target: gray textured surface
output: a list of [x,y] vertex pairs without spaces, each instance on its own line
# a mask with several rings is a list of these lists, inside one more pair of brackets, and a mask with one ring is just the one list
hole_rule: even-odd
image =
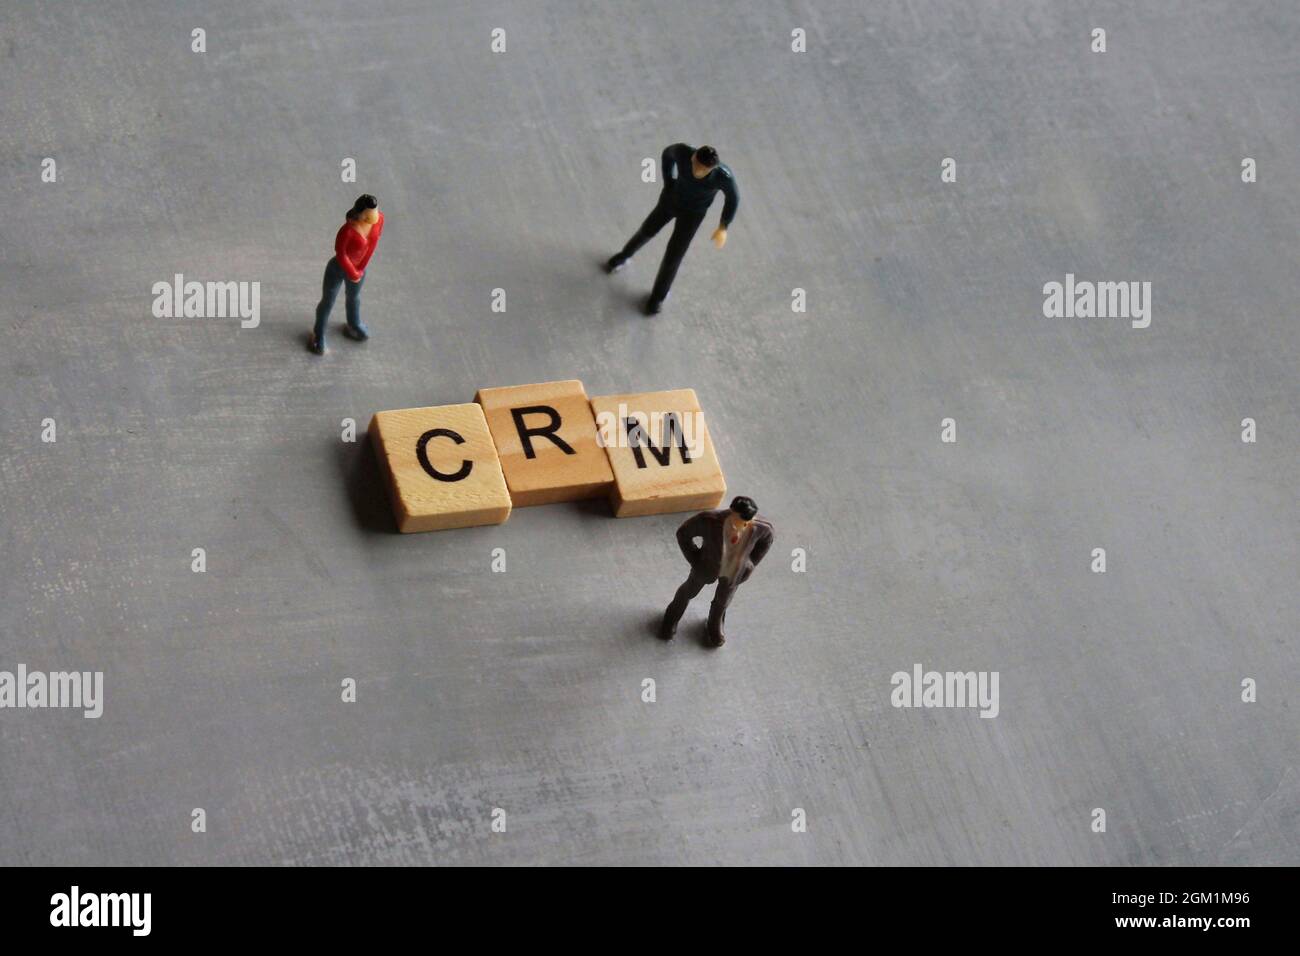
[[[0,233],[0,506],[0,666],[106,671],[106,715],[0,710],[0,863],[1300,863],[1296,482],[1299,18],[1294,3],[749,3],[561,4],[409,3],[7,3],[0,14],[0,129],[6,227]],[[702,603],[671,647],[646,631],[683,575],[670,516],[616,521],[602,505],[522,509],[503,527],[398,537],[364,446],[339,442],[339,420],[388,408],[469,401],[478,387],[580,377],[592,393],[693,386],[701,396],[733,492],[751,493],[778,528],[777,548],[732,607],[729,646],[712,654],[696,643]],[[640,160],[672,141],[714,142],[740,178],[743,207],[723,253],[699,237],[662,318],[636,315],[664,239],[612,280],[594,268],[648,213],[656,188],[639,182]],[[377,193],[390,219],[364,293],[374,341],[360,348],[336,336],[324,362],[302,349],[329,244],[345,208],[361,189]],[[1041,287],[1067,274],[1154,282],[1153,325],[1042,318]],[[262,282],[262,325],[152,318],[150,285],[175,274]],[[1001,672],[1001,715],[891,708],[889,675],[914,664]],[[1088,52],[1090,27],[1108,28],[1108,54]],[[359,160],[359,185],[338,181],[343,156]],[[41,157],[57,158],[59,183],[39,183]],[[1239,182],[1241,157],[1258,159],[1259,183]],[[789,53],[791,28],[808,30],[809,53]],[[1089,573],[1094,546],[1108,548],[1109,573]],[[1106,835],[1088,832],[1092,807],[1109,811]],[[939,183],[942,157],[958,159],[958,183]],[[1238,440],[1244,416],[1260,422],[1257,445]],[[508,810],[508,833],[488,832],[492,807]],[[193,26],[208,29],[208,53],[188,51]],[[958,420],[958,444],[938,442],[944,416]],[[487,572],[492,548],[507,549],[508,573]],[[209,833],[189,832],[192,807],[207,809]],[[505,56],[487,49],[494,26],[509,31]],[[1238,701],[1246,676],[1259,680],[1259,703]],[[58,420],[58,444],[39,443],[44,417]],[[791,807],[807,809],[808,833],[790,832]],[[794,286],[808,289],[808,314],[791,314]],[[509,312],[489,312],[492,288],[507,289]],[[190,573],[191,548],[207,549],[209,571]],[[790,573],[793,547],[808,550],[808,573]],[[357,704],[339,701],[346,676],[360,682]],[[658,681],[658,703],[639,701],[644,677]]]

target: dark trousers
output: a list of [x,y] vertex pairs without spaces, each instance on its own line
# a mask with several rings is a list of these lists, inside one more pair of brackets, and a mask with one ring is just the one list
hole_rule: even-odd
[[335,258],[331,258],[326,266],[323,279],[322,297],[316,309],[316,318],[314,330],[316,341],[323,344],[326,325],[340,286],[345,286],[345,301],[347,324],[359,331],[364,331],[361,321],[360,306],[360,295],[365,276],[355,283],[349,280]]
[[[727,609],[738,586],[726,578],[719,578],[710,607],[708,623],[708,633],[715,637],[722,635]],[[665,626],[675,627],[689,604],[709,582],[692,572],[685,582],[680,586],[665,613]]]
[[671,220],[677,219],[658,272],[651,295],[653,301],[662,301],[667,297],[683,258],[707,212],[677,212],[667,197],[662,198],[622,250],[621,255],[629,259]]

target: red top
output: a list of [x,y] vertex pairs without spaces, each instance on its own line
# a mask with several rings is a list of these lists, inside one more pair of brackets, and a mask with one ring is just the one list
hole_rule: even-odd
[[356,282],[360,280],[374,252],[382,232],[384,221],[384,214],[379,211],[377,221],[372,225],[368,237],[364,237],[350,222],[346,222],[338,231],[335,242],[335,258],[351,281]]

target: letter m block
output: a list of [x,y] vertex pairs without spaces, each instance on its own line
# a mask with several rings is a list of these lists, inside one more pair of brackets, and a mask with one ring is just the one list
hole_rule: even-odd
[[669,513],[717,507],[725,495],[726,486],[697,396],[691,388],[658,392],[621,394],[592,398],[591,406],[614,477],[611,500],[616,517]]

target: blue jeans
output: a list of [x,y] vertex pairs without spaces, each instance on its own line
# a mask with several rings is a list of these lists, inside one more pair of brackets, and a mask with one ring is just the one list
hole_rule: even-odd
[[360,309],[360,292],[365,279],[365,275],[357,282],[350,281],[335,258],[331,258],[326,266],[323,279],[322,298],[316,309],[316,319],[314,331],[316,341],[323,345],[326,325],[340,286],[345,285],[345,303],[347,324],[359,332],[367,331],[361,322]]

